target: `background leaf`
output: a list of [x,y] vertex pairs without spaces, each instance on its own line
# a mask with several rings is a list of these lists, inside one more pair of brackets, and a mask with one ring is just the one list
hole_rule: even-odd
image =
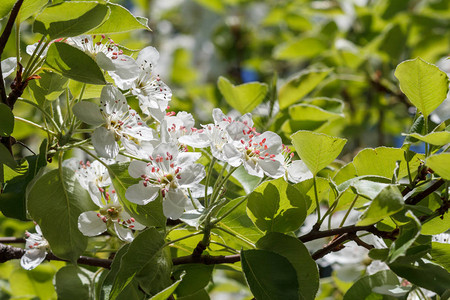
[[429,167],[439,175],[443,178],[447,180],[450,180],[450,153],[443,153],[439,154],[433,155],[426,159],[426,165]]
[[398,65],[395,71],[395,75],[399,81],[401,90],[408,98],[423,114],[425,118],[439,106],[446,98],[449,87],[449,83],[447,75],[437,67],[424,61],[420,58],[416,58],[416,59],[404,61]]
[[240,112],[242,114],[253,111],[264,99],[268,91],[268,87],[266,83],[252,82],[243,84],[235,86],[226,78],[221,76],[218,80],[218,87],[221,93],[229,105]]

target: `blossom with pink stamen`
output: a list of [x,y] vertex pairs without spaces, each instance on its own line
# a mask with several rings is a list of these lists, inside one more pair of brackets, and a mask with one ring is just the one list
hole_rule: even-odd
[[129,166],[129,175],[135,178],[141,178],[140,183],[130,186],[127,190],[125,196],[129,201],[140,205],[144,205],[156,199],[161,194],[163,201],[163,211],[165,216],[173,219],[177,219],[182,215],[189,200],[187,193],[187,188],[195,188],[206,175],[203,165],[194,162],[200,158],[201,153],[183,152],[179,152],[178,148],[176,144],[162,143],[157,146],[149,157],[150,162],[148,163],[141,161],[132,161]]
[[136,230],[142,230],[146,227],[139,223],[125,211],[121,204],[119,203],[117,195],[113,188],[110,193],[105,189],[99,187],[102,197],[100,205],[98,210],[83,212],[78,219],[78,229],[86,236],[96,236],[106,231],[108,227],[114,228],[117,235],[121,240],[129,242],[133,241],[134,237],[131,229]]
[[92,142],[95,149],[100,156],[108,158],[113,158],[117,156],[119,152],[119,146],[118,141],[120,141],[127,151],[134,155],[138,155],[140,145],[142,141],[151,141],[156,139],[156,133],[144,123],[136,112],[128,106],[126,99],[120,91],[114,86],[108,85],[102,89],[100,100],[100,108],[92,102],[84,101],[78,103],[74,106],[73,111],[76,117],[88,124],[96,126],[103,125],[95,129],[92,136]]

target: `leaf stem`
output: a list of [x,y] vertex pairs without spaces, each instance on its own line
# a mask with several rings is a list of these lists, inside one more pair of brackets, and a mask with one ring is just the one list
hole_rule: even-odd
[[231,213],[243,203],[246,201],[250,194],[248,194],[245,196],[237,203],[222,215],[218,218],[212,221],[213,226],[221,221]]
[[177,242],[181,241],[185,239],[190,238],[194,236],[198,235],[202,233],[203,232],[200,231],[193,233],[177,239],[166,242],[163,247],[166,247]]
[[23,98],[19,98],[19,100],[23,102],[33,106],[42,112],[45,117],[47,117],[54,127],[59,134],[62,134],[61,130],[57,124],[56,123],[53,117],[51,116],[43,109],[38,105],[35,103],[29,100]]
[[210,181],[212,174],[213,169],[216,162],[216,158],[214,156],[211,161],[208,169],[208,173],[206,179],[205,186],[204,203],[206,209],[208,206],[208,189]]
[[15,120],[25,123],[42,130],[48,133],[56,136],[57,134],[57,133],[40,125],[26,119],[16,116],[14,116]]
[[316,179],[316,175],[314,175],[313,178],[313,183],[314,189],[315,199],[317,214],[318,218],[317,219],[317,225],[318,223],[320,227],[321,216],[320,211],[320,207],[318,195],[317,188]]
[[359,196],[360,195],[356,195],[351,204],[345,215],[342,220],[339,226],[339,227],[343,227],[344,224],[346,220],[349,215],[350,212],[354,206]]

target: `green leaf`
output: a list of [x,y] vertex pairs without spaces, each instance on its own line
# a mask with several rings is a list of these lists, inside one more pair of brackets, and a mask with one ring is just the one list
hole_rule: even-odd
[[[48,0],[24,0],[19,12],[17,19],[21,22],[23,21],[40,10],[42,7],[48,3]],[[18,0],[2,0],[0,4],[0,19],[4,17],[10,13],[14,5],[17,1]]]
[[300,299],[298,280],[297,278],[296,271],[287,258],[284,257],[271,251],[261,250],[245,250],[241,252],[241,261],[243,270],[248,284],[255,298],[259,300],[296,299]]
[[151,202],[146,205],[138,205],[129,201],[125,197],[125,193],[128,187],[139,182],[139,179],[132,178],[128,172],[129,161],[125,163],[120,163],[109,165],[108,170],[114,186],[116,190],[119,200],[129,214],[135,218],[140,223],[149,227],[154,227],[165,228],[166,222],[167,220],[163,213],[162,206],[162,200],[160,197],[154,201]]
[[80,300],[89,299],[90,295],[90,290],[91,280],[90,275],[93,275],[93,273],[87,270],[71,265],[67,265],[58,270],[55,276],[55,287],[59,300]]
[[450,273],[443,268],[437,265],[430,263],[419,262],[418,265],[397,263],[393,263],[388,266],[399,276],[404,278],[413,284],[417,285],[421,287],[435,292],[440,295],[442,295],[449,288],[448,284],[450,281]]
[[398,79],[400,83],[400,88],[402,91],[408,98],[423,114],[426,119],[446,98],[449,87],[449,83],[447,75],[437,67],[424,61],[420,58],[415,59],[405,61],[398,65],[394,74]]
[[14,116],[11,110],[6,104],[2,103],[0,103],[0,121],[1,119],[0,126],[0,136],[6,137],[10,136],[14,129]]
[[140,272],[139,271],[133,279],[143,291],[147,294],[156,294],[161,291],[168,287],[172,284],[171,276],[172,270],[172,262],[170,252],[171,251],[167,248],[160,252],[147,262]]
[[[316,121],[331,121],[339,118],[343,118],[344,115],[341,109],[337,112],[329,110],[325,108],[314,105],[310,103],[312,102],[301,103],[302,104],[293,105],[289,107],[289,115],[291,120],[298,121],[309,121],[307,120]],[[326,100],[326,101],[339,103],[342,109],[344,104],[341,101],[328,99],[330,100]]]
[[239,85],[235,86],[229,80],[224,77],[220,76],[218,80],[218,88],[228,104],[232,107],[237,110],[242,114],[253,111],[264,99],[268,91],[268,87],[267,84],[258,82],[252,82]]
[[320,54],[327,49],[326,43],[320,39],[313,37],[307,37],[303,38],[291,40],[280,45],[275,48],[273,54],[275,59],[302,59],[311,58],[315,56]]
[[[258,240],[263,236],[263,232],[258,229],[252,221],[247,215],[246,209],[246,205],[243,203],[235,209],[227,216],[218,223],[216,224],[220,227],[223,228],[232,233],[232,235],[226,234],[220,231],[220,236],[227,241],[227,245],[231,246],[232,240],[240,248],[249,249],[249,243],[243,243],[242,240],[247,240],[251,243],[254,243]],[[220,211],[218,212],[217,217],[221,217],[224,213],[228,211],[238,203],[242,198],[238,198],[231,201],[222,207]]]
[[103,23],[109,14],[109,9],[106,5],[95,2],[85,1],[77,2],[62,2],[45,8],[36,18],[33,28],[33,32],[48,35],[51,40],[59,38],[78,36],[89,31]]
[[446,243],[433,242],[432,245],[431,254],[433,262],[434,262],[440,265],[445,268],[449,273],[450,271],[450,244]]
[[118,4],[112,3],[107,3],[106,5],[110,10],[110,14],[107,20],[99,26],[89,31],[88,34],[104,34],[121,33],[139,29],[143,29],[150,30],[150,29],[147,25],[147,18],[145,24],[141,23],[132,13],[122,6]]
[[[373,175],[382,176],[388,178],[392,178],[395,170],[397,161],[400,161],[400,165],[398,179],[408,175],[407,165],[405,158],[405,149],[382,147],[377,147],[379,148],[372,149],[368,148],[361,151],[356,155],[353,161],[353,164],[359,176],[366,175]],[[421,161],[421,155],[416,154],[409,162],[409,165],[411,172],[416,171]]]
[[263,237],[257,242],[256,246],[260,249],[271,251],[285,257],[289,261],[296,271],[301,299],[314,299],[319,287],[319,276],[318,267],[314,260],[311,257],[307,248],[297,238],[279,233],[273,232]]
[[288,184],[282,177],[278,179],[264,182],[253,191],[248,198],[247,207],[248,215],[258,228],[264,231],[290,232],[297,229],[302,225],[306,215],[306,201],[300,191]]
[[76,80],[84,83],[105,85],[106,81],[102,72],[92,57],[80,50],[63,42],[57,42],[50,45],[47,55],[45,66],[49,67],[55,71],[68,78]]
[[2,144],[0,144],[0,164],[2,164],[6,165],[12,169],[15,169],[17,166],[17,164],[13,157],[6,147]]
[[433,155],[427,158],[426,161],[426,165],[429,167],[440,176],[446,180],[450,180],[450,153],[440,153],[442,154]]
[[73,171],[65,167],[50,171],[38,179],[30,190],[27,201],[27,208],[31,216],[40,226],[44,235],[49,242],[52,252],[58,257],[69,260],[75,263],[87,246],[87,237],[82,234],[78,228],[78,218],[81,213],[86,211],[93,210],[96,208],[87,192],[79,183]]
[[177,297],[181,297],[191,295],[204,288],[208,285],[212,278],[212,273],[214,269],[214,265],[192,264],[187,264],[185,265],[180,265],[175,267],[173,276],[176,278],[184,278],[176,290]]
[[331,136],[324,134],[301,130],[291,135],[292,142],[299,156],[307,166],[314,176],[321,170],[335,160],[342,150],[347,141],[346,139]]
[[373,294],[372,289],[375,287],[386,285],[399,285],[399,281],[396,275],[392,271],[388,270],[384,270],[369,276],[365,276],[355,282],[352,287],[348,290],[344,296],[343,300],[349,300],[372,299],[368,297]]
[[442,146],[447,144],[450,143],[450,132],[446,131],[441,131],[439,132],[433,132],[428,134],[424,136],[416,133],[410,134],[408,136],[412,137],[421,141],[434,145]]
[[408,211],[406,215],[410,220],[406,225],[400,226],[400,232],[398,238],[392,243],[390,247],[388,259],[387,263],[392,263],[398,258],[405,255],[406,250],[408,250],[418,237],[420,233],[420,222],[412,213]]
[[0,194],[0,209],[5,216],[18,219],[23,221],[28,220],[26,209],[26,190],[37,175],[40,169],[47,165],[47,141],[46,139],[41,143],[39,155],[28,156],[24,158],[28,161],[27,173],[16,176],[9,180],[4,188],[3,193]]
[[383,219],[390,216],[403,209],[403,198],[401,193],[397,187],[392,185],[389,185],[382,190],[370,204],[366,210],[361,216],[361,220],[356,224],[359,226],[363,226],[367,225],[374,224]]
[[55,272],[55,268],[48,264],[46,265],[40,265],[32,270],[28,271],[18,267],[9,277],[10,290],[14,299],[31,299],[30,295],[31,295],[38,299],[55,299],[56,297],[55,289],[52,283],[53,276]]
[[31,80],[28,85],[37,103],[42,107],[45,101],[53,101],[57,99],[65,90],[68,84],[68,79],[56,73],[52,72],[45,71],[39,74],[41,78],[37,80]]
[[144,268],[146,264],[160,253],[164,247],[164,240],[160,233],[155,228],[149,228],[139,234],[130,245],[127,252],[123,256],[120,262],[119,270],[116,276],[111,290],[110,299],[115,299],[124,288],[129,284],[136,274],[137,274]]
[[303,98],[322,82],[325,77],[331,72],[331,69],[325,69],[323,70],[307,70],[300,73],[291,79],[285,84],[280,88],[279,95],[278,97],[279,101],[280,109],[284,109],[297,102]]
[[169,299],[169,297],[173,294],[175,290],[182,281],[183,277],[182,275],[179,280],[178,280],[168,287],[152,297],[148,300],[164,300]]

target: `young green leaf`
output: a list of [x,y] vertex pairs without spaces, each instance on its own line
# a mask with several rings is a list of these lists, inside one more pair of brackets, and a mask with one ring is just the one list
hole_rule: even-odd
[[50,39],[54,39],[68,37],[72,37],[80,35],[89,31],[103,23],[109,15],[109,9],[106,5],[93,1],[83,1],[77,2],[61,2],[46,8],[37,16],[33,28],[33,32],[48,35]]
[[450,153],[440,153],[442,154],[433,155],[427,158],[426,161],[426,165],[429,167],[440,176],[446,180],[450,180]]
[[398,65],[394,74],[400,82],[400,88],[402,91],[408,98],[423,114],[426,119],[446,98],[449,87],[449,81],[447,75],[436,66],[426,62],[420,58],[405,61]]
[[232,84],[229,80],[221,76],[218,80],[218,88],[228,104],[232,107],[237,110],[242,114],[253,111],[264,99],[268,91],[268,87],[267,84],[258,82],[252,82],[243,84],[236,86]]
[[400,232],[398,238],[392,243],[390,247],[388,259],[388,263],[392,263],[398,258],[405,255],[406,250],[413,244],[419,235],[421,226],[419,221],[409,210],[406,214],[406,216],[410,221],[404,225],[400,226]]
[[332,71],[329,69],[325,69],[323,70],[308,70],[300,73],[296,76],[290,80],[280,88],[279,95],[279,101],[280,109],[286,108],[295,103],[299,101],[309,93],[323,81],[323,79]]
[[371,202],[369,206],[366,210],[361,216],[360,221],[356,224],[359,226],[363,226],[377,223],[379,221],[390,216],[403,209],[403,197],[397,186],[389,185],[379,192],[375,199]]
[[110,14],[107,20],[97,27],[89,31],[88,34],[104,34],[121,33],[139,29],[144,29],[149,30],[151,29],[147,26],[147,22],[144,24],[139,21],[133,14],[121,5],[110,2],[106,4],[110,10]]
[[292,142],[299,156],[311,172],[315,175],[321,170],[335,160],[342,150],[347,141],[346,139],[331,136],[324,134],[301,130],[291,135]]
[[93,58],[82,51],[74,47],[62,42],[56,42],[56,43],[51,44],[47,53],[47,58],[44,66],[48,67],[66,77],[72,79],[85,83],[92,84],[103,85],[107,83],[102,72]]
[[248,199],[247,208],[248,215],[258,228],[264,231],[289,232],[297,229],[302,225],[306,215],[306,201],[300,191],[288,184],[283,178],[265,182],[256,188],[250,195]]
[[84,251],[87,245],[87,237],[82,234],[78,228],[78,217],[83,212],[96,209],[88,193],[79,183],[73,171],[65,167],[60,168],[50,171],[38,179],[30,190],[27,201],[27,205],[28,211],[31,216],[40,226],[44,236],[49,242],[52,252],[59,257],[70,260],[74,263]]
[[450,132],[448,131],[440,131],[438,132],[433,132],[428,134],[424,136],[416,133],[410,134],[408,136],[412,137],[421,141],[423,141],[429,144],[440,146],[446,145],[446,144],[450,143]]

